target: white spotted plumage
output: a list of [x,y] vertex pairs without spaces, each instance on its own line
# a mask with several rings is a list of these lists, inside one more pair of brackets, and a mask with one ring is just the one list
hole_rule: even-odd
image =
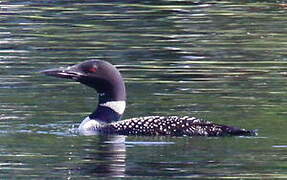
[[[133,118],[111,123],[110,127],[114,129],[117,134],[130,135],[137,135],[141,134],[150,135],[180,135],[184,134],[195,135],[205,135],[203,136],[209,135],[207,131],[207,127],[204,128],[205,125],[210,126],[210,122],[206,121],[203,121],[193,117],[186,117],[188,116],[182,117],[172,116],[168,117],[160,116],[147,116],[145,117]],[[217,130],[220,131],[220,129]]]

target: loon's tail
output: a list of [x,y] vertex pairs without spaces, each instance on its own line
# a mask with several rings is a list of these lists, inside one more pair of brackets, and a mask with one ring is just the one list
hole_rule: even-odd
[[225,133],[229,135],[242,136],[256,136],[257,134],[257,130],[250,130],[242,129],[237,127],[227,126],[223,126],[224,132],[227,132]]

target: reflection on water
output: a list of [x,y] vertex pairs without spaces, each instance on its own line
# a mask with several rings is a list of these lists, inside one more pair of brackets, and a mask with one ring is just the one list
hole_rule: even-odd
[[77,165],[75,171],[79,171],[81,175],[88,176],[86,175],[93,176],[118,177],[124,177],[126,172],[126,156],[125,137],[117,136],[112,136],[108,137],[100,137],[97,142],[91,142],[91,144],[88,144],[83,147],[83,153],[82,162]]
[[[286,5],[282,2],[272,1],[174,1],[166,0],[158,1],[124,2],[58,0],[58,1],[5,1],[0,1],[0,107],[1,111],[0,118],[0,161],[1,177],[9,179],[13,177],[44,179],[42,177],[59,178],[77,178],[103,176],[128,177],[184,177],[265,178],[286,178],[285,165],[287,91],[286,87],[286,30],[287,26]],[[125,118],[150,115],[189,115],[220,123],[258,130],[259,136],[255,138],[196,138],[128,137],[125,143],[113,142],[113,137],[81,137],[69,130],[78,126],[81,120],[96,107],[97,101],[95,92],[74,82],[69,82],[41,76],[38,72],[44,69],[78,63],[91,58],[104,59],[116,65],[122,73],[127,84],[128,94],[128,105]]]
[[[281,161],[285,157],[280,155],[285,151],[280,146],[268,152],[268,145],[270,140],[255,137],[249,138],[237,138],[233,137],[225,138],[209,138],[199,137],[191,138],[187,137],[183,138],[153,137],[129,137],[125,144],[125,137],[117,136],[103,137],[99,136],[81,137],[77,136],[71,137],[51,136],[28,133],[19,133],[1,138],[1,162],[0,166],[2,173],[2,177],[10,177],[13,171],[13,177],[31,177],[40,178],[47,177],[51,178],[64,177],[68,179],[74,178],[111,177],[148,177],[152,176],[159,177],[182,177],[186,178],[199,177],[203,178],[208,177],[230,177],[244,177],[248,178],[259,177],[284,177],[284,173],[265,171],[266,167],[270,166],[275,167],[284,167],[284,164],[276,164],[276,161]],[[258,147],[258,144],[263,144],[263,146]],[[223,168],[225,172],[220,171]],[[263,171],[266,173],[257,173]],[[33,164],[37,164],[36,168]]]

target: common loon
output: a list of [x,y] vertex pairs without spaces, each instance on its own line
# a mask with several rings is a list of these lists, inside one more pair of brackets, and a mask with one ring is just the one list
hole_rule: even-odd
[[255,131],[242,129],[235,127],[225,125],[221,125],[206,121],[193,117],[183,116],[185,117],[171,116],[150,116],[134,118],[124,120],[120,120],[124,112],[126,105],[126,91],[124,82],[120,73],[113,65],[105,61],[99,60],[88,60],[76,65],[63,68],[48,69],[41,72],[49,76],[52,76],[74,80],[93,88],[99,93],[99,102],[96,110],[82,121],[78,129],[81,135],[86,135],[107,134],[128,135],[151,136],[220,136],[230,135],[247,136],[256,135]]

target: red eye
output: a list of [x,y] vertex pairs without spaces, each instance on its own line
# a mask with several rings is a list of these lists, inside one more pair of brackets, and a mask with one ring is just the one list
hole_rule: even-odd
[[89,72],[96,72],[97,70],[97,68],[93,67],[89,69]]

